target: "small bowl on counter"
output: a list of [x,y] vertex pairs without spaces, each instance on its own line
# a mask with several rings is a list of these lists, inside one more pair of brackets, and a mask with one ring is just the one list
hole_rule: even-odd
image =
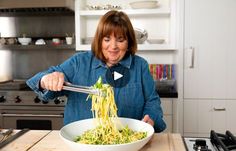
[[22,45],[29,45],[31,43],[32,39],[33,38],[21,37],[23,38],[18,38],[18,42]]

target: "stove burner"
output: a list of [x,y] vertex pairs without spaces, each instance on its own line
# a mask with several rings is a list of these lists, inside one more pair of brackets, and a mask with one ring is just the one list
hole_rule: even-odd
[[193,144],[193,149],[196,151],[210,151],[212,150],[208,149],[208,147],[206,143],[206,140],[202,139],[196,139],[195,142],[194,146]]
[[210,137],[184,137],[184,141],[187,151],[236,151],[236,138],[231,132],[227,130],[225,133],[226,134],[217,133],[213,130],[211,130],[210,133]]
[[219,150],[228,151],[236,150],[236,138],[230,131],[226,131],[226,133],[224,134],[216,133],[213,129],[210,134],[211,143]]

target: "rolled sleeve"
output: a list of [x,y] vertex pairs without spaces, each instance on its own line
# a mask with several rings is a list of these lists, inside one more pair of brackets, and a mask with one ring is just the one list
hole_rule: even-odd
[[27,79],[26,83],[39,97],[41,99],[45,101],[47,101],[51,99],[55,98],[56,94],[55,92],[47,90],[42,90],[40,87],[40,81],[43,76],[47,74],[47,72],[41,72],[37,74],[28,80]]
[[160,103],[160,99],[158,95],[156,93],[156,97],[153,97],[152,100],[150,100],[146,101],[146,103],[144,109],[143,116],[147,115],[151,116],[150,117],[154,122],[154,126],[155,132],[161,132],[165,130],[166,128],[166,124],[164,120],[163,119],[163,113]]
[[55,72],[62,72],[64,75],[65,81],[68,81],[68,79],[73,79],[73,77],[77,71],[76,70],[78,67],[79,63],[76,62],[80,59],[78,59],[78,55],[76,53],[75,55],[68,59],[66,61],[59,65],[55,66],[51,66],[48,70],[41,72],[38,73],[28,80],[27,79],[26,83],[33,91],[37,93],[39,97],[45,101],[52,99],[56,97],[64,95],[64,91],[58,92],[53,91],[45,90],[40,89],[40,81],[43,76],[50,73]]

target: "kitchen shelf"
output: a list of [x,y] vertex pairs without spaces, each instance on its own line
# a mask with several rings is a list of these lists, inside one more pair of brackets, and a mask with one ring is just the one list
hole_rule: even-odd
[[166,44],[138,44],[138,50],[141,51],[149,50],[154,51],[161,51],[164,50],[162,51],[169,50],[175,50],[177,49],[173,46]]
[[[139,9],[138,11],[134,9],[128,9],[120,10],[125,12],[130,16],[140,16],[149,15],[147,16],[151,15],[166,16],[170,16],[170,11],[171,13],[170,9],[164,8],[162,9]],[[90,17],[97,16],[101,16],[103,15],[108,11],[110,10],[81,10],[83,11],[79,11],[80,16],[88,16],[86,17],[92,16]]]
[[[164,44],[138,44],[138,51],[148,51],[146,50],[151,51],[175,51],[176,49],[176,47],[170,45]],[[91,49],[91,45],[89,44],[81,44],[83,45],[79,45],[76,50],[79,51],[90,51]]]
[[0,17],[21,17],[25,16],[30,17],[30,16],[34,17],[41,16],[48,16],[46,17],[50,16],[54,17],[55,16],[74,16],[74,12],[72,11],[65,11],[63,12],[30,12],[32,13],[28,12],[2,12],[0,13]]
[[73,45],[0,45],[0,50],[9,50],[7,49],[14,50],[36,50],[40,49],[43,50],[41,49],[46,50],[71,50],[75,51],[75,44],[71,44]]
[[107,2],[109,1],[102,0],[98,3],[94,0],[87,0],[83,1],[77,0],[75,2],[75,8],[76,42],[76,50],[81,51],[91,51],[91,44],[83,44],[83,40],[87,38],[93,37],[99,20],[102,15],[103,15],[110,10],[90,10],[85,6],[96,5],[104,5],[108,4],[122,6],[122,9],[118,9],[119,11],[123,11],[129,16],[131,21],[134,28],[138,28],[146,30],[148,34],[148,39],[165,39],[165,44],[138,44],[138,51],[173,51],[177,50],[176,43],[175,45],[176,40],[176,36],[175,32],[176,28],[175,16],[174,1],[171,0],[167,2],[163,0],[159,0],[159,7],[150,9],[146,8],[147,9],[132,9],[129,4],[134,0],[122,1],[118,2],[114,0]]

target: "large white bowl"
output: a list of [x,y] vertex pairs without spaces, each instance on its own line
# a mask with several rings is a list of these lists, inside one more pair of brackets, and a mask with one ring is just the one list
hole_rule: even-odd
[[60,131],[60,136],[64,141],[64,142],[70,146],[73,151],[136,151],[142,148],[151,138],[154,133],[154,130],[152,126],[144,122],[138,120],[127,118],[118,118],[122,125],[128,125],[129,128],[133,130],[138,131],[147,132],[147,137],[146,137],[141,140],[140,140],[133,142],[124,144],[108,145],[95,145],[83,144],[74,142],[76,136],[82,135],[85,131],[96,127],[94,120],[95,119],[88,119],[74,122],[67,125],[63,127]]

